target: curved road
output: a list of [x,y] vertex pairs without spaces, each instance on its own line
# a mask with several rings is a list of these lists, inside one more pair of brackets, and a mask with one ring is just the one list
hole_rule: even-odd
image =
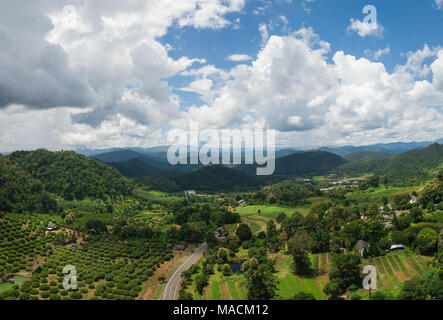
[[163,300],[176,300],[177,295],[178,293],[181,280],[181,276],[183,272],[188,270],[192,265],[198,261],[207,249],[207,243],[202,244],[197,250],[186,259],[182,265],[175,270],[168,282],[165,288],[163,295]]

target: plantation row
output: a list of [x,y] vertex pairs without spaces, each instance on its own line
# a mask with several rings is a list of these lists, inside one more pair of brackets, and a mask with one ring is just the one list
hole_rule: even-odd
[[[0,299],[19,299],[26,300],[47,299],[51,300],[90,299],[117,299],[124,300],[137,298],[142,289],[141,284],[149,279],[162,262],[170,260],[173,256],[172,251],[163,243],[149,243],[142,239],[122,241],[112,237],[100,236],[87,237],[82,245],[74,248],[66,246],[56,248],[57,238],[65,233],[61,232],[45,234],[46,220],[13,216],[0,220],[1,239],[5,239],[0,244],[0,272],[6,277],[23,270],[32,271],[32,276],[20,286],[16,285],[0,294]],[[68,265],[74,266],[77,272],[77,290],[64,290],[63,282],[65,275],[62,269]],[[47,260],[43,263],[43,259],[37,260],[38,256]]]

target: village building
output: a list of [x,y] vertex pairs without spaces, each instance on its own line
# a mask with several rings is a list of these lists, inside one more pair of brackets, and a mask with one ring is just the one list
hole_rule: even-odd
[[46,229],[48,231],[54,231],[58,229],[57,225],[51,222],[49,223],[48,224],[48,225]]
[[184,245],[175,245],[173,248],[174,251],[181,251],[185,250],[186,246]]

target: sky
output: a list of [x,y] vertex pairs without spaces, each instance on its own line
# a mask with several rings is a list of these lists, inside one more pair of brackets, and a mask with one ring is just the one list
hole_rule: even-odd
[[277,145],[301,148],[435,140],[443,137],[443,0],[274,0],[32,0],[0,1],[0,151],[43,148],[53,150],[82,148],[149,147],[169,144],[166,139],[169,129],[186,129],[191,121],[198,121],[199,128],[226,129],[241,128],[245,129],[264,128],[277,130]]

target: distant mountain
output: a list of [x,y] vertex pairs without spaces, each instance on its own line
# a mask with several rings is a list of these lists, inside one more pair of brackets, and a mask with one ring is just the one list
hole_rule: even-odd
[[369,145],[365,146],[354,146],[332,147],[323,147],[318,150],[334,153],[342,156],[346,155],[350,153],[359,152],[372,152],[395,153],[400,153],[415,149],[422,149],[427,147],[432,144],[436,143],[441,144],[443,143],[443,138],[435,141],[415,142],[409,142],[407,143],[401,142]]
[[259,186],[259,179],[255,176],[251,176],[234,169],[232,169],[220,165],[210,166],[195,170],[195,171],[178,176],[173,179],[179,184],[183,190],[190,190],[214,192],[239,191],[245,191]]
[[391,158],[395,156],[395,154],[382,152],[362,151],[364,152],[354,152],[343,156],[344,159],[350,162],[356,161],[367,160],[383,160]]
[[[346,161],[338,155],[322,151],[312,151],[306,152],[295,153],[276,159],[274,175],[286,175],[305,176],[322,175],[327,173],[338,166],[343,165]],[[257,166],[255,165],[244,165],[236,167],[239,170],[248,174],[255,174]]]
[[[91,157],[99,160],[106,163],[113,163],[114,168],[117,163],[125,163],[125,165],[121,164],[117,165],[121,168],[125,167],[126,172],[130,170],[136,175],[135,169],[128,168],[131,163],[126,163],[131,160],[136,159],[146,164],[148,167],[161,170],[157,172],[156,176],[160,176],[161,173],[164,176],[170,176],[179,172],[189,172],[203,166],[201,165],[172,165],[166,160],[160,160],[159,158],[155,158],[150,154],[145,154],[128,149],[123,150],[118,150],[105,153],[101,154],[93,155]],[[131,162],[135,165],[140,169],[140,162]],[[142,175],[138,174],[135,176],[139,177]],[[148,170],[146,167],[142,170]]]
[[117,169],[120,173],[129,178],[144,177],[150,176],[153,177],[164,177],[173,176],[178,174],[181,172],[163,170],[149,166],[143,161],[137,158],[133,158],[129,160],[124,162],[108,162],[107,164]]
[[366,173],[376,173],[386,175],[393,180],[398,180],[415,177],[426,177],[429,170],[443,164],[443,145],[439,144],[433,144],[423,149],[416,149],[405,152],[388,159],[382,160],[359,160],[345,164],[335,169],[335,172],[354,175]]

